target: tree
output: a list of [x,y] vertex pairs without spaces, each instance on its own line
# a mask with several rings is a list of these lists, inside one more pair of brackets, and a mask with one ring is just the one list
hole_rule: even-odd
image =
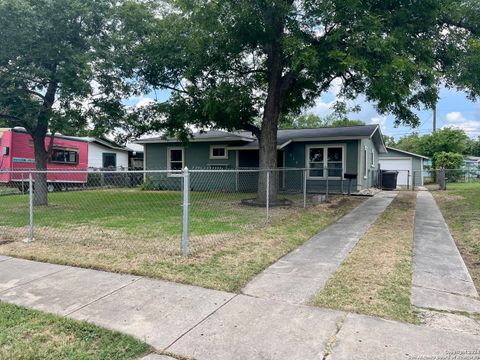
[[[276,138],[280,114],[298,113],[301,109],[313,105],[315,99],[327,90],[335,79],[341,79],[341,96],[351,100],[362,94],[370,101],[375,102],[378,112],[396,115],[397,123],[417,125],[419,121],[412,108],[433,107],[438,97],[437,83],[440,75],[448,86],[466,89],[474,99],[480,92],[475,56],[479,54],[478,41],[478,0],[402,0],[398,1],[310,0],[247,0],[243,1],[173,0],[163,4],[152,21],[152,34],[141,33],[135,50],[139,59],[137,76],[153,87],[172,90],[172,96],[166,103],[154,104],[126,125],[130,131],[138,128],[142,131],[168,129],[186,140],[192,125],[232,130],[239,129],[250,131],[259,139],[260,169],[276,168]],[[258,202],[265,202],[266,175],[259,176]],[[276,199],[277,183],[270,186],[270,199]],[[456,71],[463,60],[461,76]],[[258,127],[254,120],[260,116],[262,120]],[[476,72],[476,77],[468,77],[469,72]],[[149,127],[143,123],[148,117]]]
[[389,136],[384,134],[383,137],[384,142],[386,146],[393,147],[397,146],[395,139],[393,136]]
[[469,149],[470,140],[469,138],[462,129],[448,128],[443,128],[432,133],[420,136],[416,133],[403,137],[397,142],[396,147],[403,150],[434,158],[433,157],[436,153],[445,152],[452,153],[467,154]]
[[435,164],[434,168],[441,168],[449,170],[456,170],[461,168],[463,164],[464,160],[463,156],[457,153],[449,152],[442,151],[435,154],[433,158],[433,163]]
[[[104,131],[112,129],[116,121],[126,114],[120,100],[130,89],[127,83],[122,81],[122,66],[126,67],[114,43],[126,40],[120,32],[120,18],[115,14],[121,3],[115,0],[0,0],[0,119],[10,127],[23,126],[33,139],[36,170],[46,170],[48,159],[52,151],[55,133],[60,131],[69,133],[83,129],[88,125]],[[48,203],[46,173],[36,173],[34,205],[44,205]]]
[[355,126],[364,125],[366,124],[359,120],[350,120],[346,118],[340,117],[338,115],[332,114],[323,117],[313,114],[303,114],[297,117],[293,116],[280,116],[279,121],[279,128],[310,128],[333,127]]

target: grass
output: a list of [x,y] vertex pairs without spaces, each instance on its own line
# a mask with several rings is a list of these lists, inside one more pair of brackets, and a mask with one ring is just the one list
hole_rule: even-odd
[[341,266],[337,270],[314,300],[314,305],[377,316],[395,320],[413,323],[417,322],[415,313],[410,303],[410,294],[412,283],[412,256],[414,217],[416,193],[412,192],[400,192],[379,218],[370,228]]
[[145,192],[134,190],[103,190],[99,191],[67,192],[50,194],[50,205],[45,208],[35,209],[35,241],[29,244],[20,241],[28,235],[26,197],[20,196],[0,198],[0,213],[5,214],[0,220],[0,240],[7,241],[13,239],[17,241],[0,245],[0,253],[34,260],[141,275],[228,291],[237,291],[255,275],[269,265],[345,214],[364,199],[356,197],[335,197],[332,203],[313,206],[307,209],[295,207],[271,209],[271,220],[268,226],[264,225],[265,209],[240,205],[240,199],[252,196],[248,194],[209,193],[192,193],[190,223],[192,255],[187,258],[181,257],[180,248],[182,213],[180,192]]
[[80,359],[84,360],[91,359],[136,359],[150,350],[148,345],[132,337],[100,328],[94,325],[32,310],[0,302],[0,358],[5,360],[62,359]]
[[447,186],[447,191],[437,191],[432,193],[449,227],[453,237],[471,275],[477,289],[480,289],[480,183],[449,183]]

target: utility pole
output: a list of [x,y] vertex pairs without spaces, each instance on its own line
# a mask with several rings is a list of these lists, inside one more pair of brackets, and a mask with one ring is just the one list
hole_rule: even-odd
[[437,131],[436,130],[437,118],[437,112],[436,103],[433,109],[433,132]]

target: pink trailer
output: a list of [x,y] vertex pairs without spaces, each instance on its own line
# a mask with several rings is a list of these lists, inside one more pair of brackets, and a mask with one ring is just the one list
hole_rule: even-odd
[[[49,190],[59,189],[74,185],[78,185],[87,183],[88,153],[88,142],[76,138],[60,135],[56,135],[54,139],[53,151],[47,163]],[[35,170],[35,164],[33,142],[31,136],[22,129],[14,128],[16,129],[0,129],[0,182],[10,186],[21,186],[28,181],[29,170]],[[45,143],[49,144],[50,139],[46,138]]]

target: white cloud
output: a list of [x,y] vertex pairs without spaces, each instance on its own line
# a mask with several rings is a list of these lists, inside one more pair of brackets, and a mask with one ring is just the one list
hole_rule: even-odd
[[306,112],[315,114],[319,116],[324,116],[328,115],[333,112],[332,106],[333,106],[336,100],[334,100],[330,102],[326,102],[319,98],[315,103],[315,105],[310,109]]
[[451,112],[446,115],[446,120],[449,124],[445,125],[444,128],[447,127],[460,129],[464,130],[467,135],[474,137],[480,136],[480,121],[470,120],[465,117],[461,112]]
[[446,114],[446,118],[447,122],[453,122],[457,123],[458,122],[462,122],[467,121],[461,112],[451,112]]
[[385,132],[387,121],[387,117],[385,116],[375,116],[370,119],[370,124],[379,124],[382,131],[383,132]]
[[143,97],[138,100],[138,101],[135,105],[136,108],[138,108],[146,106],[151,104],[155,102],[155,100],[151,98],[147,97]]

